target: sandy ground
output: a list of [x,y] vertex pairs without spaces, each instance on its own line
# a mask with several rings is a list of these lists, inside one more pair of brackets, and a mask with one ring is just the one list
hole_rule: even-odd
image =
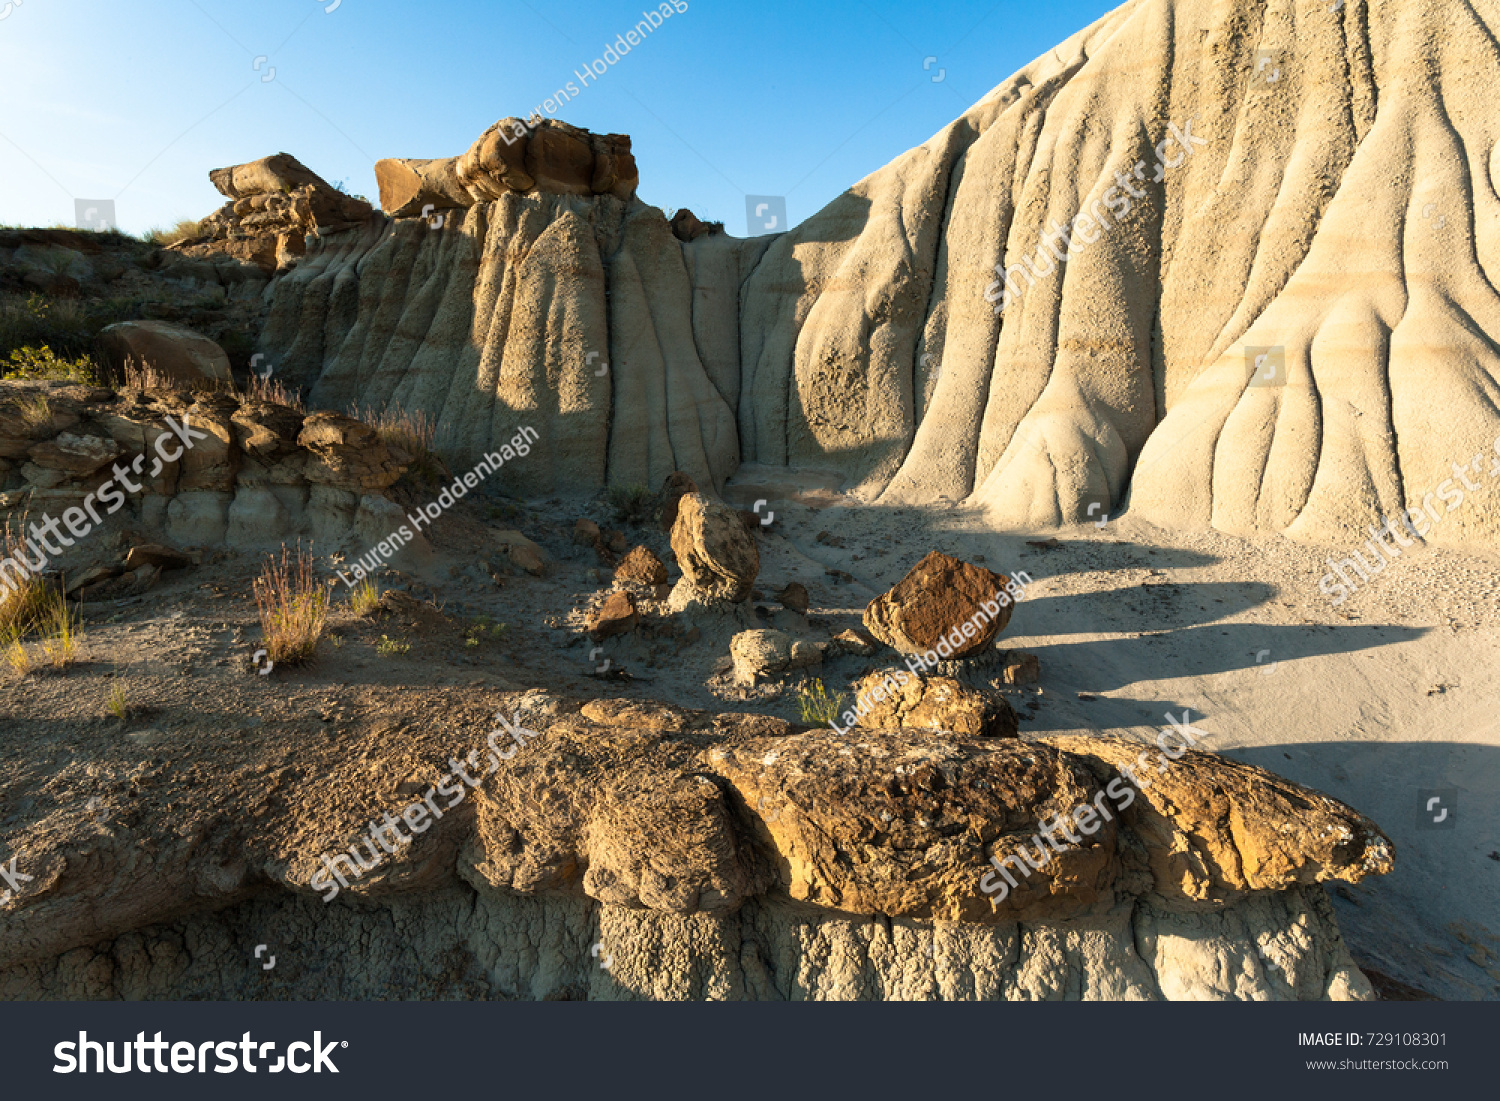
[[[1280,541],[1253,543],[1212,533],[1166,532],[1125,519],[1052,533],[982,535],[982,521],[961,509],[874,509],[815,489],[817,478],[749,469],[725,495],[775,516],[762,533],[756,621],[823,639],[857,622],[865,605],[932,549],[1035,578],[1003,642],[1040,655],[1041,685],[1006,690],[1021,716],[1022,735],[1100,732],[1148,738],[1187,708],[1207,747],[1330,793],[1376,819],[1397,844],[1396,873],[1332,895],[1356,959],[1444,999],[1500,997],[1500,730],[1493,709],[1500,621],[1494,560],[1415,548],[1337,610],[1318,589],[1327,552]],[[610,507],[601,498],[526,502],[468,499],[433,528],[437,557],[420,575],[388,574],[385,584],[410,590],[381,615],[356,619],[340,591],[316,666],[260,676],[249,663],[260,637],[249,585],[264,555],[204,548],[200,566],[170,574],[146,597],[86,608],[83,659],[63,674],[2,675],[0,773],[11,796],[44,799],[52,777],[93,775],[98,762],[169,772],[173,739],[233,739],[236,752],[263,752],[287,798],[319,777],[294,766],[299,743],[356,753],[376,740],[411,737],[414,773],[437,745],[479,745],[498,692],[536,687],[579,696],[644,696],[696,707],[762,711],[797,720],[797,689],[815,676],[837,693],[866,672],[895,662],[894,654],[836,658],[776,685],[738,688],[722,670],[736,622],[667,616],[664,601],[646,601],[637,633],[596,646],[581,632],[585,611],[609,586],[596,553],[571,542],[577,517],[613,523]],[[535,578],[495,560],[501,529],[521,530],[551,556],[547,576]],[[807,586],[813,603],[806,618],[777,607],[772,594],[793,579]],[[670,563],[667,535],[648,523],[623,528]],[[1450,816],[1436,826],[1422,815],[1429,789],[1439,789]],[[129,785],[102,795],[104,814],[128,814]],[[131,710],[124,723],[109,714],[107,699],[123,683]],[[401,776],[371,782],[392,789]]]

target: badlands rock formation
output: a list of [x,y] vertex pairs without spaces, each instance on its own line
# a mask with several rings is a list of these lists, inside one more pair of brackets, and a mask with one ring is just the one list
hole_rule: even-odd
[[[857,731],[832,752],[827,729],[801,732],[770,716],[703,713],[640,700],[572,701],[536,692],[505,697],[502,710],[520,725],[468,758],[474,791],[387,858],[369,837],[370,818],[420,802],[425,779],[380,796],[370,778],[414,776],[409,739],[385,739],[363,756],[303,735],[279,766],[267,769],[262,730],[174,739],[169,759],[116,745],[87,768],[50,779],[47,800],[16,800],[8,837],[34,879],[8,904],[0,957],[0,998],[263,997],[264,976],[242,962],[249,943],[284,944],[275,997],[388,997],[391,986],[424,997],[743,999],[1370,999],[1370,986],[1349,958],[1320,883],[1358,880],[1391,868],[1391,844],[1369,821],[1337,802],[1248,766],[1189,751],[1104,827],[1063,849],[996,905],[979,890],[992,860],[1032,840],[1042,819],[1100,799],[1141,747],[1105,738],[967,741],[929,732]],[[415,730],[417,759],[453,754],[453,730]],[[355,838],[368,869],[361,877],[345,851]]]
[[[717,489],[739,461],[836,469],[859,495],[887,503],[970,500],[1004,528],[1083,520],[1124,502],[1156,521],[1342,542],[1437,487],[1500,435],[1497,395],[1500,243],[1492,10],[1395,0],[1328,5],[1259,0],[1132,0],[1009,78],[959,119],[786,234],[746,241],[715,233],[682,242],[659,212],[610,185],[599,138],[576,138],[566,174],[533,172],[534,150],[487,137],[456,163],[381,162],[390,224],[325,239],[276,287],[263,348],[331,404],[361,397],[419,405],[442,417],[456,445],[480,451],[520,418],[537,420],[549,451],[519,473],[533,490],[608,482],[653,484],[674,467]],[[1429,539],[1460,544],[1500,536],[1500,513],[1471,508],[1436,528]],[[408,216],[417,200],[454,204],[441,225]]]

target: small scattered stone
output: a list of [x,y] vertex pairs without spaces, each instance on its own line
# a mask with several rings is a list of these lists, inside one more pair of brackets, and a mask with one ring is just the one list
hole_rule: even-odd
[[810,604],[809,594],[804,586],[796,582],[792,582],[775,595],[777,600],[782,606],[800,614],[806,614]]
[[639,615],[634,598],[627,590],[618,590],[610,594],[589,619],[588,632],[597,640],[627,633],[635,628],[639,622]]
[[668,570],[655,553],[645,546],[636,546],[625,556],[616,569],[614,575],[616,580],[636,581],[653,586],[665,584],[668,578]]

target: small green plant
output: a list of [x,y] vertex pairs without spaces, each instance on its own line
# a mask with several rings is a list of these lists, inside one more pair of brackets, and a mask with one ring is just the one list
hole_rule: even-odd
[[368,578],[351,588],[349,600],[350,607],[354,614],[362,618],[369,615],[379,608],[382,598],[382,594],[378,585],[374,579]]
[[809,724],[824,725],[830,722],[838,716],[845,694],[841,693],[834,697],[830,697],[821,679],[814,679],[809,686],[805,686],[799,690],[798,699],[802,721]]
[[394,640],[383,634],[380,640],[376,645],[376,652],[384,656],[388,656],[407,653],[410,649],[410,642]]
[[122,722],[126,720],[129,710],[127,693],[123,685],[117,681],[112,687],[107,702],[109,712]]
[[335,649],[340,649],[346,644],[346,638],[342,635],[335,634],[330,636],[330,640]]
[[100,385],[100,373],[90,358],[86,356],[69,359],[54,353],[50,346],[45,344],[38,347],[29,345],[12,350],[6,360],[0,363],[0,378],[7,381],[28,380],[58,381],[91,385]]
[[312,660],[326,621],[329,603],[329,588],[316,572],[314,556],[308,551],[304,551],[299,540],[295,559],[284,546],[280,561],[271,558],[253,585],[268,656],[276,665],[294,665]]
[[654,497],[647,486],[637,484],[611,487],[607,497],[614,511],[616,522],[623,524],[639,524],[647,522]]

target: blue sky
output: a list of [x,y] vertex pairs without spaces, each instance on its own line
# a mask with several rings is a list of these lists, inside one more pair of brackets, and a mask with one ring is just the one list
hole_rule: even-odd
[[[439,5],[372,0],[0,0],[0,224],[73,223],[75,198],[115,200],[118,225],[129,233],[209,213],[224,201],[207,181],[208,170],[287,150],[325,178],[377,200],[372,165],[378,158],[456,156],[499,117],[527,114],[642,18],[643,2],[596,0],[559,5],[542,0],[456,1]],[[786,196],[791,223],[807,218],[847,187],[937,131],[1022,65],[1106,13],[1113,3],[1066,0],[1044,5],[1005,0],[733,3],[729,0],[677,0],[684,6],[555,115],[590,130],[631,134],[645,201],[667,209],[683,206],[744,236],[746,194]]]

